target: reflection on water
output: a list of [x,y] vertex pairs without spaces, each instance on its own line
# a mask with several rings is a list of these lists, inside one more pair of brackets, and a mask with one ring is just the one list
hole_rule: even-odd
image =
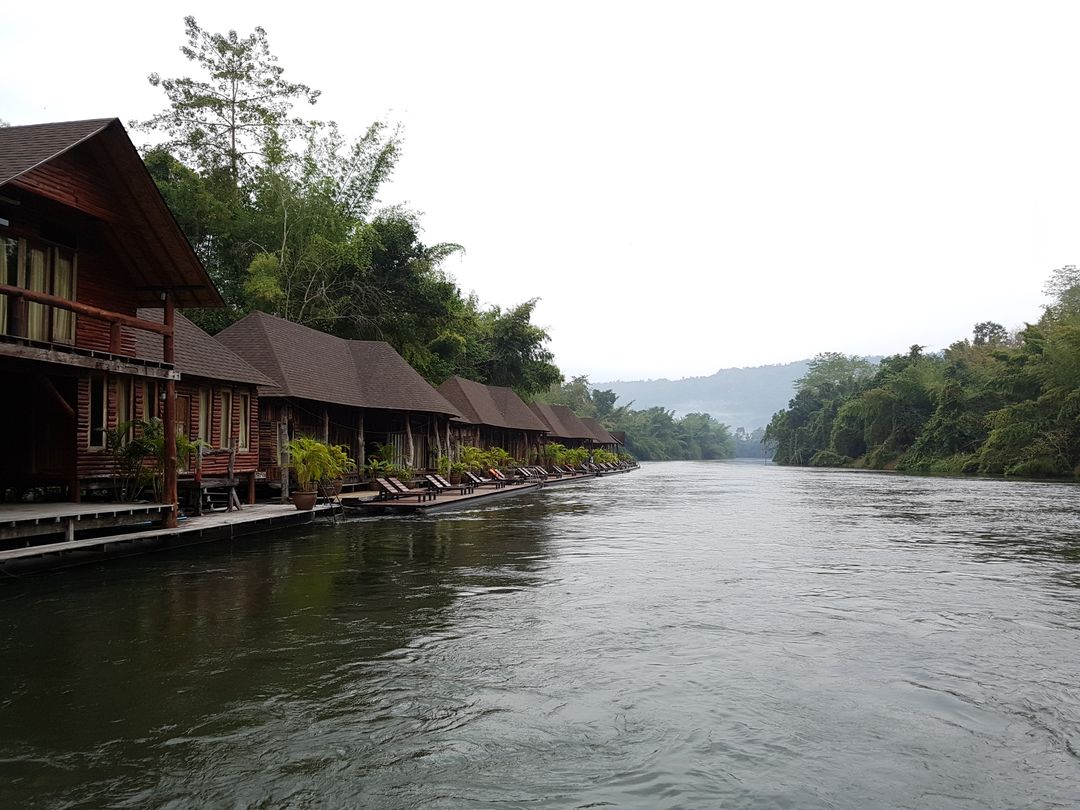
[[0,598],[0,799],[5,807],[187,806],[554,807],[1072,807],[1080,789],[1080,566],[1080,527],[1073,486],[786,469],[739,462],[655,464],[637,473],[505,500],[474,511],[429,518],[358,521],[132,559],[1,584]]

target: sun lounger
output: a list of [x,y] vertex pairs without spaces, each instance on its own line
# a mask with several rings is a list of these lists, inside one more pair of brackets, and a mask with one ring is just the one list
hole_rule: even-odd
[[391,486],[404,496],[415,496],[420,500],[434,499],[438,493],[434,491],[424,488],[411,488],[402,483],[400,480],[394,477],[388,477],[387,480]]
[[480,477],[469,471],[463,474],[467,478],[477,487],[492,486],[498,490],[508,485],[508,481],[496,479],[485,479]]
[[520,483],[525,479],[516,478],[512,478],[505,475],[498,469],[493,468],[489,470],[489,472],[493,479],[501,481],[506,484],[513,484]]
[[457,491],[464,495],[472,493],[474,489],[474,485],[468,484],[453,485],[440,476],[431,474],[425,474],[424,479],[430,484],[432,489],[437,492]]
[[407,495],[390,484],[386,479],[380,478],[374,478],[379,490],[377,497],[378,500],[395,500],[406,496]]

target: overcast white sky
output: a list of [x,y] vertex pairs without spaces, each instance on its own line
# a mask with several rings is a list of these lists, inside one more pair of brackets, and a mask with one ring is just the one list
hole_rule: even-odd
[[588,374],[593,381],[707,375],[720,368],[792,361],[824,351],[889,355],[918,342],[935,350],[969,334],[974,322],[993,319],[1011,328],[1039,317],[1044,281],[1054,267],[1080,262],[1080,53],[1080,3],[920,2],[419,2],[267,4],[194,1],[7,4],[0,12],[0,117],[13,124],[117,115],[127,123],[164,107],[164,94],[147,83],[146,74],[186,75],[182,16],[192,13],[207,30],[247,32],[261,24],[288,77],[324,91],[310,115],[337,120],[347,134],[359,135],[374,118],[403,124],[406,148],[384,202],[405,202],[424,212],[425,240],[461,242],[468,252],[446,266],[463,289],[502,306],[539,296],[537,322],[549,328],[557,361],[567,374]]

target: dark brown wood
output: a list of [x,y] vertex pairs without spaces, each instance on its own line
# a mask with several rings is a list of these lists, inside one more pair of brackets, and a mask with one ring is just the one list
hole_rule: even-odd
[[[165,427],[164,492],[167,503],[172,504],[173,508],[165,522],[166,528],[173,528],[177,525],[178,503],[177,474],[177,436],[175,423],[176,403],[176,382],[171,379],[166,382],[166,390],[163,419]],[[163,360],[171,366],[175,361],[173,335],[175,314],[174,303],[171,293],[164,293],[164,326],[166,330],[163,334]]]
[[100,372],[107,372],[159,379],[178,379],[178,372],[158,365],[145,365],[120,359],[75,353],[59,349],[52,349],[0,342],[0,356],[28,360],[33,360],[77,367]]
[[0,284],[0,294],[7,295],[20,299],[49,306],[100,319],[110,323],[114,323],[164,335],[172,336],[172,325],[161,324],[83,303],[62,298],[48,294],[6,284]]

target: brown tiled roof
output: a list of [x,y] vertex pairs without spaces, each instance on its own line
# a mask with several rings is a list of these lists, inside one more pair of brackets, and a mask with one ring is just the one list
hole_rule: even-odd
[[106,118],[89,120],[6,127],[0,128],[0,186],[40,165],[47,162],[102,131],[117,118]]
[[595,419],[591,417],[580,417],[582,423],[591,430],[598,444],[618,444],[619,442]]
[[[190,376],[267,386],[273,384],[271,380],[250,365],[180,313],[176,313],[174,341],[175,366],[182,376]],[[140,330],[136,330],[136,349],[138,358],[159,361],[163,359],[162,336]],[[163,310],[145,308],[138,310],[138,317],[159,323],[163,322]]]
[[562,405],[553,405],[541,402],[533,402],[529,407],[549,428],[549,435],[556,438],[573,439],[595,440],[594,434],[568,406]]
[[594,440],[594,436],[592,432],[577,415],[572,409],[564,405],[551,405],[552,409],[557,415],[564,428],[569,431],[566,435],[570,438]]
[[487,385],[456,376],[446,380],[437,390],[461,412],[463,421],[472,424],[533,431],[546,431],[547,427],[525,404],[511,388]]
[[274,385],[260,390],[260,395],[292,397],[364,408],[459,415],[457,409],[443,397],[388,344],[380,341],[358,341],[342,339],[262,312],[253,312],[216,335],[216,339],[272,380]]
[[223,306],[223,300],[175,219],[119,119],[109,118],[0,128],[0,188],[11,184],[9,194],[15,195],[15,188],[51,198],[62,204],[79,208],[81,203],[78,193],[72,195],[65,183],[58,186],[53,177],[37,170],[71,151],[73,164],[90,172],[90,179],[115,205],[116,221],[105,222],[124,247],[123,274],[128,276],[141,306],[158,306],[160,289],[173,289],[179,306],[196,307]]

